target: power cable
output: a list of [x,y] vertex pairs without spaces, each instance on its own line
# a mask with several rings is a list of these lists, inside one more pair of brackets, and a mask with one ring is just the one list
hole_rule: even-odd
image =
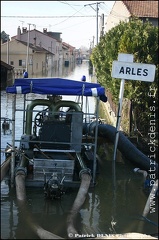
[[[67,2],[60,2],[66,4],[72,8],[76,11],[78,10],[74,8],[72,4],[70,4]],[[82,10],[83,9],[79,10],[78,12]],[[80,6],[79,4],[78,6]]]
[[112,8],[113,7],[108,7],[106,3],[105,2],[101,5],[106,9],[106,11],[110,12]]
[[83,6],[80,10],[76,11],[73,15],[68,17],[64,20],[56,24],[52,25],[53,26],[59,25],[60,24],[64,22],[73,17],[75,17],[73,16],[84,8]]
[[73,27],[86,22],[91,20],[93,19],[91,19],[81,22],[75,24],[71,26],[69,26],[65,28],[60,29],[60,31]]
[[17,16],[11,15],[13,16],[1,16],[1,18],[66,18],[75,17],[79,18],[80,17],[96,17],[96,15],[89,15],[77,16],[71,15],[73,16]]
[[99,7],[104,11],[105,11],[106,14],[109,14],[111,10],[109,10],[105,7],[105,3],[103,4],[102,2],[101,5]]
[[62,4],[66,4],[72,6],[80,6],[82,5],[72,4],[68,4],[65,0],[64,2],[60,1],[56,1],[62,3]]

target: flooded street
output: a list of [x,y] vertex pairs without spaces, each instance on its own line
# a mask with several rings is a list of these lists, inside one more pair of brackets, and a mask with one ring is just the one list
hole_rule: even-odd
[[[135,232],[153,235],[158,232],[158,205],[156,201],[154,204],[154,210],[151,214],[150,211],[145,219],[142,216],[148,196],[143,190],[143,176],[133,172],[134,166],[129,162],[118,152],[116,165],[115,177],[114,174],[112,161],[113,157],[113,144],[107,141],[103,143],[98,144],[99,164],[99,172],[96,181],[96,186],[89,190],[86,200],[78,214],[75,227],[80,234],[88,234],[94,237],[101,236],[108,234]],[[53,233],[67,240],[67,217],[75,199],[78,189],[67,192],[61,199],[49,200],[44,198],[43,189],[33,189],[27,188],[27,208],[30,211],[34,221],[44,229]],[[17,202],[15,189],[11,189],[4,180],[1,183],[1,239],[39,239],[30,226],[26,224],[26,218],[30,216],[25,214],[25,212],[22,212]],[[61,77],[80,81],[84,74],[88,82],[92,81],[89,75],[88,62],[84,61],[79,65],[65,67],[60,71],[52,71],[48,73],[48,77]],[[10,95],[6,95],[5,91],[1,91],[1,117],[12,119],[11,109],[12,107],[12,99]],[[11,144],[11,135],[9,132],[4,135],[2,131],[1,138],[1,147],[2,151],[6,148],[7,142]],[[16,137],[20,138],[22,131],[21,120],[22,116],[19,112],[18,121],[16,124]],[[1,162],[3,162],[5,157],[3,152],[1,152]],[[18,98],[19,109],[22,103],[21,97]],[[90,111],[93,112],[94,108],[94,103],[92,100],[92,105]]]

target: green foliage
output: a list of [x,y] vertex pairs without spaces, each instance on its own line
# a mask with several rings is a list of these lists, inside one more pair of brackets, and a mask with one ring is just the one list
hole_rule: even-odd
[[[144,22],[137,18],[133,17],[129,22],[121,22],[102,37],[98,45],[93,49],[91,57],[92,62],[95,68],[98,81],[108,89],[109,89],[113,96],[113,100],[117,103],[119,94],[120,84],[120,79],[115,79],[111,77],[112,63],[115,59],[116,61],[119,53],[128,53],[134,55],[134,62],[138,62],[143,63],[152,64],[156,65],[156,72],[155,81],[152,83],[148,82],[134,81],[133,80],[125,81],[124,97],[125,97],[131,100],[136,104],[133,105],[144,105],[144,110],[148,115],[149,111],[149,106],[154,102],[158,103],[158,52],[158,27],[153,26],[148,20]],[[150,87],[155,89],[156,94],[154,98],[151,98],[148,94]],[[155,107],[158,109],[158,106]]]
[[8,39],[8,35],[4,32],[6,31],[2,31],[1,33],[1,37],[3,44],[5,41],[6,43]]

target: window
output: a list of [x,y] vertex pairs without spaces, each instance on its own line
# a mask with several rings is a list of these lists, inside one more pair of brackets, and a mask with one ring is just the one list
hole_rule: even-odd
[[22,66],[25,67],[26,65],[26,60],[22,60]]
[[14,61],[10,61],[10,65],[14,65]]
[[19,60],[19,66],[22,66],[22,60]]
[[24,67],[26,66],[26,60],[19,60],[19,66]]

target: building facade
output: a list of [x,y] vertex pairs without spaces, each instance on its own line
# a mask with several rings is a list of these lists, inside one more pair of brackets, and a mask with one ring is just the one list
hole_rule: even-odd
[[139,18],[144,21],[146,21],[147,18],[154,26],[158,26],[158,1],[115,1],[115,2],[109,15],[106,22],[105,28],[105,32],[107,32],[112,28],[119,24],[120,21],[124,21],[128,22],[131,17],[135,16]]
[[[46,72],[48,68],[48,60],[50,55],[52,55],[50,52],[40,47],[37,47],[33,44],[29,44],[29,48],[26,42],[19,41],[19,40],[14,39],[8,42],[7,44],[7,42],[1,45],[1,60],[5,62],[6,62],[7,51],[9,52],[7,57],[10,65],[14,67],[15,77],[24,75],[23,74],[23,72],[27,70],[29,74],[33,75],[37,75],[42,72],[42,73],[46,73]],[[28,53],[28,65],[27,62],[27,51]],[[8,46],[9,44],[9,50],[7,50]]]
[[6,42],[1,45],[1,59],[5,62],[7,62],[9,57],[9,64],[13,66],[15,71],[16,75],[21,75],[26,69],[29,75],[37,75],[40,73],[45,74],[53,72],[53,69],[58,69],[62,67],[65,61],[75,62],[75,48],[70,45],[66,43],[63,43],[61,37],[61,33],[47,32],[47,29],[43,29],[43,33],[35,29],[30,31],[26,28],[22,28],[18,27],[17,31],[17,35],[11,38],[11,41]]
[[35,46],[40,47],[50,52],[50,54],[48,60],[48,67],[52,67],[52,65],[54,65],[56,66],[59,60],[59,54],[62,49],[62,42],[52,37],[50,33],[48,35],[47,33],[47,29],[45,28],[44,27],[43,32],[41,32],[35,29],[31,30],[31,31],[26,28],[23,27],[21,32],[20,26],[19,28],[18,26],[17,32],[17,36],[13,37],[19,40],[24,42],[28,42],[29,40],[29,43],[34,45]]

